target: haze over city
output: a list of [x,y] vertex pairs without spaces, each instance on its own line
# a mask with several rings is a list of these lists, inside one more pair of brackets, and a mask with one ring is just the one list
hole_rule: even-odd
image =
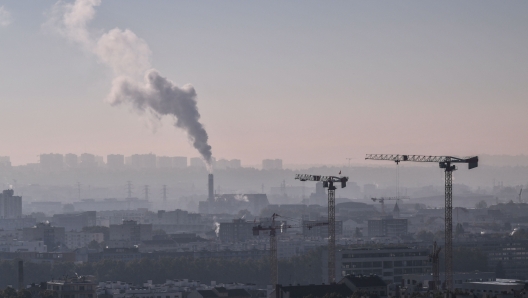
[[[106,1],[97,7],[97,12],[87,26],[94,39],[115,28],[129,29],[149,46],[151,65],[180,87],[190,82],[196,89],[198,108],[216,157],[239,158],[250,164],[258,164],[262,158],[280,157],[292,164],[340,164],[346,156],[362,160],[363,154],[374,152],[465,155],[486,154],[523,155],[528,141],[523,136],[528,119],[524,117],[527,68],[524,52],[527,43],[524,13],[527,3],[515,2],[505,6],[495,2],[384,3],[359,2],[323,3],[318,2],[258,3],[205,3],[185,2],[155,3],[143,1]],[[11,156],[14,165],[37,161],[37,156],[43,152],[111,154],[155,153],[161,155],[199,156],[188,143],[184,133],[175,129],[168,118],[157,124],[148,123],[126,108],[112,108],[104,101],[111,88],[112,70],[95,55],[48,27],[55,1],[40,1],[31,5],[18,1],[3,1],[2,25],[0,29],[2,66],[0,72],[2,87],[0,94],[6,113],[2,119],[3,135],[7,140],[0,150],[0,154]]]
[[528,183],[527,93],[528,3],[481,1],[404,2],[344,1],[231,1],[45,0],[33,2],[6,0],[0,2],[0,100],[2,104],[0,162],[0,298],[222,298],[479,297],[528,297]]

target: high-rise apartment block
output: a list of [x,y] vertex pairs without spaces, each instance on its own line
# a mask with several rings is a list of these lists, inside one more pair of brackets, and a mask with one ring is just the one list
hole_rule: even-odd
[[11,164],[10,157],[8,156],[0,156],[0,166],[11,166]]
[[157,164],[157,160],[156,155],[152,154],[133,154],[128,160],[128,164],[133,168],[156,168]]
[[177,157],[173,157],[172,163],[174,168],[186,168],[188,165],[187,157],[175,156]]
[[50,153],[52,154],[41,154],[40,157],[40,164],[42,169],[47,170],[59,170],[63,169],[64,165],[64,158],[62,154],[56,154]]
[[78,167],[79,163],[78,155],[70,153],[69,154],[65,154],[64,159],[64,163],[66,167],[70,168],[74,168]]
[[87,153],[83,153],[80,157],[80,166],[84,168],[94,168],[98,166],[97,160],[95,155]]
[[387,217],[376,219],[372,219],[368,220],[368,237],[378,237],[385,236],[389,237],[396,236],[401,236],[407,234],[408,230],[408,220],[399,218],[392,218],[392,216],[387,216]]
[[3,191],[0,195],[0,218],[5,219],[22,218],[22,196],[14,196],[14,190],[10,189]]
[[205,167],[205,163],[202,158],[196,157],[190,159],[190,167],[200,168],[204,168]]
[[229,160],[223,159],[219,159],[221,160],[216,161],[215,165],[215,169],[234,169],[241,168],[241,161],[238,159]]
[[107,167],[113,169],[119,169],[124,167],[125,163],[125,159],[124,155],[118,154],[109,154],[111,155],[107,155]]
[[173,158],[168,156],[158,156],[157,159],[157,164],[158,168],[172,168],[173,166]]
[[262,161],[262,169],[265,170],[274,170],[281,169],[283,168],[283,164],[282,159],[266,159]]

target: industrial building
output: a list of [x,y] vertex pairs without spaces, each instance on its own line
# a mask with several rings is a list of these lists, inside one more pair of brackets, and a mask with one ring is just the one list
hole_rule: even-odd
[[11,188],[3,191],[0,195],[0,219],[14,219],[22,217],[22,196],[14,196],[14,192]]
[[[336,280],[340,279],[344,276],[352,274],[357,275],[367,275],[374,274],[380,276],[387,284],[395,282],[401,282],[403,275],[413,273],[418,274],[431,272],[432,266],[429,260],[430,251],[426,248],[415,248],[400,246],[385,246],[383,247],[375,247],[353,248],[347,249],[345,248],[336,250]],[[327,266],[327,252],[326,248],[323,252],[322,264],[323,266],[323,278],[326,278]]]

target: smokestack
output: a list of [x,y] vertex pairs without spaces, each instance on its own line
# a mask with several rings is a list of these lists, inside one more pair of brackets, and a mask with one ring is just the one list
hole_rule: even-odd
[[214,201],[214,181],[213,174],[208,174],[208,200],[210,201]]
[[24,288],[24,279],[23,266],[23,262],[24,261],[20,260],[18,262],[18,287],[19,291],[23,290]]

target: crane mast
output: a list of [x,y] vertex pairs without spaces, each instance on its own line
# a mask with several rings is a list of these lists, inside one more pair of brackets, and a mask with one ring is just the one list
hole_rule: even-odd
[[333,184],[340,182],[342,188],[346,187],[346,182],[348,181],[348,177],[325,176],[319,175],[300,174],[296,174],[294,178],[303,181],[318,181],[323,182],[323,187],[328,188],[328,283],[336,283],[335,246],[336,248],[335,241],[335,192],[336,188]]
[[440,168],[444,169],[445,175],[445,246],[444,250],[445,258],[445,277],[446,289],[453,290],[453,264],[452,233],[453,229],[452,220],[452,172],[458,169],[454,163],[467,163],[469,170],[478,167],[478,156],[463,158],[448,156],[436,156],[414,155],[382,154],[367,154],[365,159],[370,160],[388,160],[398,163],[402,161],[425,162],[437,162]]

